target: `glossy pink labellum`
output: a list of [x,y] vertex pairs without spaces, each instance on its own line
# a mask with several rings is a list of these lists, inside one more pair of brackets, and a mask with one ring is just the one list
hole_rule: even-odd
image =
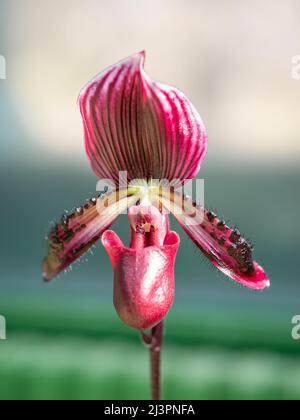
[[[102,238],[102,242],[110,257],[114,273],[114,304],[118,314],[122,321],[133,328],[144,330],[152,328],[165,318],[173,302],[174,296],[174,264],[180,241],[177,233],[168,231],[168,224],[163,220],[163,216],[154,209],[155,219],[152,219],[151,213],[146,211],[137,215],[130,214],[131,225],[135,217],[136,222],[132,231],[131,249],[125,246],[115,232],[107,231]],[[140,221],[146,214],[148,220]]]

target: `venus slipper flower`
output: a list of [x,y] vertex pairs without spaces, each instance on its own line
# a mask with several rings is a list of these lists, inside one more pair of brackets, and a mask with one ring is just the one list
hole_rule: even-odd
[[[251,247],[238,231],[230,228],[213,213],[198,205],[190,198],[183,196],[177,189],[197,176],[207,149],[207,137],[205,128],[197,111],[184,94],[175,88],[151,80],[144,71],[145,54],[142,52],[126,59],[107,69],[90,82],[82,91],[79,97],[79,105],[83,120],[86,151],[97,178],[110,180],[116,188],[91,200],[62,219],[50,233],[48,257],[44,260],[44,278],[50,280],[66,269],[84,254],[101,238],[110,258],[114,272],[114,304],[121,319],[130,326],[142,331],[156,327],[165,317],[172,304],[174,295],[174,263],[180,240],[178,235],[170,230],[168,213],[172,213],[191,239],[215,267],[239,284],[255,290],[261,290],[270,285],[263,268],[253,260]],[[108,230],[118,216],[128,209],[131,234],[131,247],[126,247],[115,233]],[[127,174],[126,184],[120,181],[120,172]],[[171,188],[166,187],[166,180]]]

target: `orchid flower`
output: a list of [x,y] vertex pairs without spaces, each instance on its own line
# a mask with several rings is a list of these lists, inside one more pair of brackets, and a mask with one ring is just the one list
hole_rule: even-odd
[[[76,261],[101,239],[111,261],[114,273],[114,303],[119,316],[129,326],[142,331],[154,328],[164,319],[172,304],[174,296],[174,268],[176,256],[180,243],[179,235],[170,229],[169,212],[173,214],[190,238],[213,265],[236,282],[251,289],[260,290],[269,287],[269,281],[262,267],[253,260],[252,248],[239,232],[230,228],[212,212],[194,202],[192,198],[184,196],[179,189],[185,184],[196,177],[207,151],[207,134],[203,123],[197,111],[184,94],[177,89],[151,80],[144,70],[145,53],[141,52],[126,59],[107,69],[91,81],[82,91],[79,97],[79,105],[83,120],[86,151],[97,178],[108,180],[115,186],[64,217],[49,234],[49,253],[44,262],[44,278],[49,281]],[[115,232],[108,230],[118,216],[128,210],[131,241],[130,247],[126,247]],[[127,173],[126,185],[122,180],[119,173]],[[165,187],[166,180],[170,188]]]

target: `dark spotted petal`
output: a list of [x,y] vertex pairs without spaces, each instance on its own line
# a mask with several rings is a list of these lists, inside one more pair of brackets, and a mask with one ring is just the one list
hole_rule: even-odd
[[90,200],[86,205],[77,209],[70,215],[66,214],[62,219],[52,230],[49,235],[48,242],[48,255],[43,264],[43,272],[44,278],[47,282],[52,279],[62,271],[66,269],[88,251],[111,225],[119,215],[126,210],[128,206],[134,204],[136,200],[133,196],[127,199],[128,190],[124,189],[119,191],[103,195],[99,198]]
[[253,259],[251,246],[245,239],[241,237],[240,233],[231,229],[213,213],[206,210],[202,207],[195,204],[190,198],[184,197],[179,193],[169,192],[164,191],[161,196],[161,201],[164,207],[173,213],[175,217],[188,235],[197,246],[210,261],[227,276],[244,286],[256,290],[260,290],[270,286],[269,280],[264,270]]

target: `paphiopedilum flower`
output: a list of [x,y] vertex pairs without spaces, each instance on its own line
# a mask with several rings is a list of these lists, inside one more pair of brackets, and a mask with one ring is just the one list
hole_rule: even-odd
[[[207,149],[207,137],[205,128],[197,111],[184,94],[177,89],[151,80],[144,71],[145,53],[139,53],[109,68],[94,79],[81,91],[79,104],[83,120],[86,151],[97,178],[111,180],[115,188],[91,200],[71,213],[64,216],[51,232],[49,238],[49,252],[44,264],[44,278],[50,280],[68,267],[89,250],[100,238],[110,257],[115,276],[114,285],[114,304],[121,319],[130,326],[143,331],[155,326],[165,317],[172,304],[174,295],[174,264],[180,241],[178,234],[171,231],[168,213],[172,213],[191,239],[214,266],[238,283],[252,289],[259,290],[269,286],[269,281],[262,267],[253,260],[251,247],[238,231],[230,228],[214,214],[181,193],[178,188],[197,176]],[[131,234],[131,247],[126,247],[115,233],[108,230],[117,217],[128,209]],[[126,173],[126,184],[121,176],[119,172]]]

